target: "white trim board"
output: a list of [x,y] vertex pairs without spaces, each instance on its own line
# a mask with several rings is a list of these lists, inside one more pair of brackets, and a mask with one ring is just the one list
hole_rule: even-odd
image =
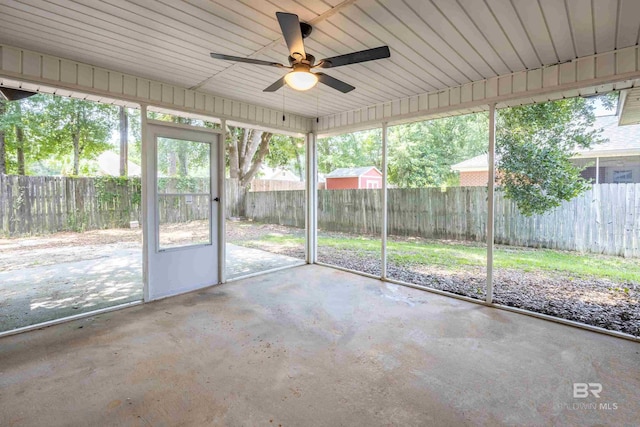
[[441,90],[389,101],[321,117],[317,125],[314,119],[286,112],[284,122],[282,111],[246,103],[110,70],[53,56],[0,44],[0,79],[15,79],[15,83],[26,83],[64,89],[60,94],[69,96],[76,92],[113,99],[118,104],[132,103],[171,109],[224,119],[230,124],[236,123],[301,135],[315,129],[319,137],[380,127],[383,121],[392,125],[431,118],[488,110],[488,104],[496,103],[498,108],[513,105],[634,87],[636,79],[640,79],[640,62],[639,47],[635,46],[580,58],[568,62],[495,77]]
[[442,90],[376,104],[357,109],[320,117],[316,129],[319,138],[344,133],[381,127],[382,122],[394,125],[408,122],[487,110],[489,104],[497,104],[497,108],[520,104],[525,104],[569,97],[607,92],[616,89],[626,89],[635,86],[634,80],[640,78],[640,56],[638,46],[626,48],[580,58],[560,64],[503,75]]
[[[199,114],[227,120],[231,123],[245,124],[297,134],[301,136],[312,128],[312,119],[287,112],[284,116],[282,111],[246,103],[176,86],[53,56],[0,44],[0,78],[16,80],[13,84],[26,83],[70,90],[65,96],[71,96],[73,92],[77,92],[124,101],[122,104],[143,104]],[[10,85],[11,81],[4,84]]]

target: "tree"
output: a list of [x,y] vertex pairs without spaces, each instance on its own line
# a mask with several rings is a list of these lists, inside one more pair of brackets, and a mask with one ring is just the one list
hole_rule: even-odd
[[0,98],[0,174],[6,174],[7,169],[6,168],[6,158],[5,129],[3,125],[4,117],[7,110],[6,101]]
[[574,151],[579,148],[587,148],[604,141],[592,126],[595,120],[593,103],[583,98],[573,98],[556,101],[504,109],[499,111],[496,133],[496,168],[499,178],[499,185],[506,197],[515,201],[521,213],[525,215],[542,214],[579,195],[587,189],[589,182],[580,177],[581,168],[573,165],[570,160]]
[[55,148],[53,144],[41,146],[33,142],[34,115],[32,109],[44,95],[37,95],[29,99],[2,102],[3,111],[0,115],[0,130],[2,134],[3,152],[0,157],[4,173],[12,173],[20,175],[26,175],[29,164],[45,158],[53,152]]
[[41,114],[32,114],[36,126],[32,126],[35,141],[40,145],[53,144],[58,147],[58,156],[63,156],[67,153],[72,152],[73,164],[72,171],[73,175],[80,175],[80,159],[92,159],[111,147],[109,140],[112,130],[116,127],[117,108],[109,105],[96,103],[77,99],[54,96],[44,98]]
[[[226,161],[232,178],[238,179],[243,187],[248,186],[260,168],[269,153],[272,139],[276,137],[282,144],[289,142],[287,137],[256,130],[227,126],[226,153],[227,157]],[[185,153],[180,153],[181,147],[175,146],[173,150],[168,149],[158,154],[161,167],[166,167],[168,176],[179,176],[186,171]],[[156,120],[167,121],[185,124],[198,125],[211,128],[218,126],[213,123],[154,112],[149,112],[149,117]],[[130,130],[135,136],[140,134],[140,114],[138,110],[129,111],[129,120]],[[141,162],[141,142],[136,138],[131,146],[130,156],[134,161]],[[188,158],[193,162],[198,162],[204,158],[201,151]],[[279,156],[274,154],[273,161],[278,162],[274,159]],[[294,153],[290,159],[296,158]]]
[[375,130],[365,131],[339,135],[318,140],[317,148],[318,154],[318,172],[326,174],[338,168],[374,166],[380,169],[382,157],[381,130],[376,129]]
[[253,129],[228,126],[227,139],[226,143],[227,147],[230,178],[237,179],[241,187],[247,187],[251,182],[262,165],[265,158],[269,152],[269,144],[273,135],[268,132]]
[[272,135],[269,145],[269,151],[264,161],[267,165],[273,168],[282,167],[292,169],[303,182],[304,178],[304,157],[305,153],[304,148],[304,141],[300,138],[282,135]]
[[478,113],[419,122],[396,126],[389,128],[388,170],[390,183],[404,188],[416,188],[434,186],[455,185],[458,177],[451,169],[452,165],[468,158],[474,157],[486,150],[488,138],[488,120],[486,114]]

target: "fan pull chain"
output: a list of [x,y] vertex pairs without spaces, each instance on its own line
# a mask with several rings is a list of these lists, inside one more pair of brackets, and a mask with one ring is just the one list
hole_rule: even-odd
[[283,107],[282,109],[283,113],[282,117],[282,121],[285,122],[285,95],[286,87],[284,87],[282,91],[283,95]]
[[316,102],[317,112],[316,119],[316,123],[319,123],[319,88],[316,93]]

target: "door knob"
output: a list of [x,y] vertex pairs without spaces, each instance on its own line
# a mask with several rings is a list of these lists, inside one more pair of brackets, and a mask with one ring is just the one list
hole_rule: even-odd
[[220,201],[219,197],[215,197],[213,200],[216,202],[219,202]]

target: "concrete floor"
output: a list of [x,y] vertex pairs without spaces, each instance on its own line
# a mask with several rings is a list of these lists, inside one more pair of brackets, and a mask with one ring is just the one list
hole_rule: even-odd
[[[259,425],[263,426],[488,425],[637,425],[640,418],[640,344],[399,286],[320,266],[304,266],[65,324],[0,339],[0,426],[116,425]],[[574,399],[572,389],[574,383],[602,383],[600,398]]]
[[[139,243],[122,242],[102,245],[32,248],[26,245],[18,250],[0,252],[0,332],[71,316],[142,299],[142,247]],[[227,243],[226,248],[227,278],[234,278],[279,267],[304,264],[304,260]],[[35,242],[44,240],[41,238],[33,238]]]
[[276,268],[305,264],[305,260],[284,255],[273,253],[263,250],[245,247],[236,244],[226,243],[226,278],[232,279]]

